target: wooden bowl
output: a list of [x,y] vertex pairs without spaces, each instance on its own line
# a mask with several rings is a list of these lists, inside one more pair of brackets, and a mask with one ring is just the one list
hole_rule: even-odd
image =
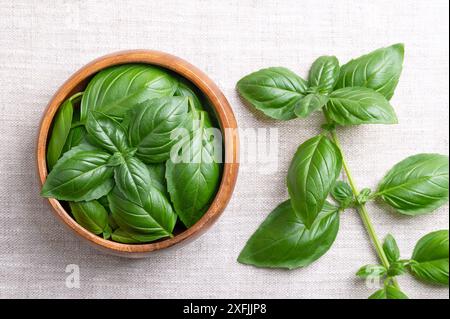
[[196,224],[171,238],[148,244],[123,244],[104,239],[90,232],[82,227],[71,217],[58,200],[54,199],[48,199],[57,217],[80,237],[104,251],[117,255],[128,257],[143,257],[154,251],[170,247],[174,245],[187,242],[195,238],[204,232],[214,223],[224,210],[230,199],[236,182],[238,171],[238,145],[237,124],[233,112],[227,100],[220,90],[208,76],[191,64],[175,56],[162,52],[147,50],[133,50],[118,52],[98,58],[85,66],[70,77],[59,89],[50,101],[42,119],[37,144],[37,163],[40,180],[43,185],[47,176],[46,151],[47,141],[53,118],[63,101],[75,93],[83,90],[93,75],[101,70],[114,65],[130,63],[142,63],[160,66],[170,70],[184,77],[193,83],[210,101],[222,130],[228,130],[223,136],[225,162],[224,160],[222,179],[217,193],[209,209]]

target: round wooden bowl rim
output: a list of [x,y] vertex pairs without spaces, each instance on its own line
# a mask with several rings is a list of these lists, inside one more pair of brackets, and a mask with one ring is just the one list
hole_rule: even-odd
[[223,134],[226,161],[223,166],[222,179],[217,193],[209,209],[196,224],[171,238],[153,243],[143,244],[123,244],[104,239],[88,231],[77,223],[65,210],[58,200],[50,198],[48,199],[56,215],[77,234],[91,243],[98,248],[123,256],[136,257],[144,256],[150,252],[170,247],[176,244],[195,238],[206,230],[221,214],[230,200],[236,182],[238,171],[238,143],[237,124],[232,110],[226,98],[212,80],[200,70],[183,59],[163,52],[151,50],[129,50],[112,53],[101,57],[89,63],[76,72],[62,85],[51,99],[43,116],[39,132],[37,147],[37,163],[39,176],[42,186],[47,176],[46,153],[46,146],[48,134],[53,118],[62,102],[67,98],[68,94],[72,91],[83,81],[101,70],[114,65],[130,63],[142,63],[160,66],[179,74],[191,81],[209,98],[218,118],[222,131],[228,128],[233,129],[233,134]]

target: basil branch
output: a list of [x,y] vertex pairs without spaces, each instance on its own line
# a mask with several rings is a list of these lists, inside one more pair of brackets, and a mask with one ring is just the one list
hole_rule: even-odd
[[[370,217],[368,213],[366,205],[364,204],[358,204],[356,207],[362,220],[368,234],[374,246],[380,260],[385,268],[389,269],[391,265],[383,249],[381,242],[378,237]],[[359,194],[359,191],[353,178],[346,161],[340,141],[336,133],[335,129],[331,129],[330,134],[332,139],[341,152],[342,156],[344,170],[352,190],[354,197],[357,198]],[[397,288],[399,288],[399,286],[396,279],[392,277],[392,281]],[[325,115],[327,110],[324,110]]]

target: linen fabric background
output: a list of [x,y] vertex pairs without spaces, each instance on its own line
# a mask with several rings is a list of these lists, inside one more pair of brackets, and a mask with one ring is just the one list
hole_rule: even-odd
[[[354,276],[360,266],[378,261],[357,213],[351,210],[342,214],[340,231],[334,245],[326,255],[309,267],[292,271],[259,269],[237,263],[236,259],[245,242],[272,209],[287,198],[285,178],[288,165],[298,145],[318,132],[323,117],[318,113],[305,120],[279,121],[271,120],[245,106],[238,97],[234,85],[243,76],[264,67],[285,66],[305,77],[313,60],[321,55],[336,55],[342,63],[377,48],[400,42],[405,43],[406,53],[403,73],[392,102],[401,123],[393,126],[374,125],[338,129],[349,164],[360,187],[375,187],[386,171],[402,158],[421,152],[436,152],[448,154],[449,98],[449,6],[447,0],[421,1],[362,0],[328,1],[227,0],[129,1],[14,1],[0,0],[0,244],[0,298],[22,297],[55,298],[69,297],[222,298],[366,298],[375,290]],[[146,259],[130,260],[102,254],[76,237],[55,218],[47,201],[39,197],[40,185],[36,174],[35,149],[39,122],[49,100],[61,84],[74,72],[93,59],[114,51],[134,48],[157,49],[182,57],[206,72],[221,88],[232,106],[241,128],[278,128],[278,165],[276,170],[266,170],[263,159],[243,162],[232,200],[220,219],[204,236],[184,247],[155,253]],[[397,215],[379,204],[369,204],[369,210],[380,237],[393,232],[405,257],[409,257],[417,240],[430,231],[449,228],[448,204],[431,215],[410,218]],[[429,287],[406,276],[399,279],[402,288],[412,298],[449,298],[448,288]],[[71,264],[80,266],[80,288],[66,288],[66,267]],[[242,156],[249,146],[242,141]]]

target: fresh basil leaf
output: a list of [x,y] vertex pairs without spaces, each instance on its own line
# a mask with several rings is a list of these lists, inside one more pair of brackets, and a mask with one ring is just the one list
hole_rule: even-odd
[[97,201],[94,200],[92,201],[69,202],[72,214],[77,223],[89,231],[97,235],[110,232],[108,224],[108,214],[104,207]]
[[129,244],[136,244],[149,242],[154,240],[152,236],[137,233],[124,230],[120,228],[119,228],[115,230],[114,231],[111,235],[112,240],[120,243]]
[[[220,167],[216,160],[214,151],[216,146],[209,138],[210,137],[206,129],[210,126],[201,119],[200,127],[194,131],[192,139],[186,139],[182,149],[189,150],[189,157],[175,163],[170,158],[166,163],[166,172],[167,188],[176,212],[183,223],[186,227],[190,227],[196,223],[203,215],[206,211],[217,190],[220,180]],[[205,113],[200,111],[204,119]]]
[[137,232],[155,240],[163,237],[170,236],[176,221],[176,216],[167,198],[154,186],[147,168],[142,162],[132,157],[127,159],[125,163],[115,168],[115,176],[116,186],[108,196],[110,207],[114,218],[118,225],[126,231]]
[[386,275],[387,271],[385,267],[381,265],[367,265],[362,267],[361,267],[356,274],[356,276],[361,277],[359,278],[365,279],[369,277],[381,277]]
[[170,197],[168,194],[167,190],[167,186],[165,176],[166,166],[165,162],[160,164],[148,164],[147,166],[152,182],[153,185],[162,193],[168,198]]
[[299,101],[295,107],[294,111],[296,116],[303,118],[307,117],[313,112],[320,109],[321,108],[325,105],[326,105],[329,99],[327,96],[319,94],[315,93],[317,94],[312,93],[307,95]]
[[108,199],[106,194],[105,196],[103,196],[96,200],[108,211],[110,211],[109,206],[109,204]]
[[92,146],[84,145],[80,145],[65,153],[55,166],[48,176],[43,186],[41,193],[42,197],[47,197],[70,201],[88,201],[100,198],[110,192],[114,184],[113,177],[113,169],[108,166],[108,161],[111,155],[102,151],[93,149]]
[[85,121],[89,112],[95,110],[111,115],[122,117],[128,109],[134,105],[149,99],[173,95],[177,87],[177,82],[169,73],[162,69],[157,67],[143,64],[125,64],[127,65],[114,66],[104,70],[95,75],[88,85],[83,96],[81,104],[81,121]]
[[110,239],[111,236],[113,231],[108,224],[107,227],[105,230],[102,234],[103,239]]
[[119,122],[101,113],[94,112],[90,112],[87,117],[86,128],[88,134],[88,138],[91,143],[100,147],[112,153],[117,152],[126,152],[130,148],[126,131],[123,128]]
[[400,257],[400,251],[398,247],[397,243],[393,236],[390,234],[388,234],[385,239],[383,245],[383,249],[389,262],[393,263],[398,261]]
[[433,211],[448,201],[449,179],[449,171],[448,156],[437,154],[419,154],[407,158],[397,164],[388,172],[379,185],[377,195],[379,196],[399,213],[413,216],[428,213]]
[[307,228],[305,224],[298,217],[293,210],[290,199],[281,204],[271,213],[250,238],[238,258],[239,263],[254,265],[258,267],[279,268],[285,268],[292,269],[307,266],[319,258],[327,252],[336,238],[339,227],[339,214],[337,208],[326,202],[322,210],[311,227]]
[[178,81],[178,85],[176,90],[174,94],[174,96],[188,97],[192,102],[193,105],[196,109],[201,110],[203,109],[201,101],[200,101],[198,89],[195,88],[190,82],[183,78],[179,78]]
[[64,153],[79,145],[85,140],[86,132],[84,127],[82,126],[77,126],[72,128],[71,128],[68,136],[67,137],[65,144],[63,148],[62,153]]
[[[113,231],[114,231],[119,228],[118,224],[117,223],[111,213],[110,215],[109,213],[108,218],[108,223],[109,225],[112,230]],[[108,205],[108,210],[109,208],[109,203]],[[112,238],[112,233],[111,236]]]
[[372,194],[372,190],[369,188],[363,188],[359,193],[357,196],[356,201],[359,205],[363,205],[368,201],[371,199]]
[[68,99],[61,105],[55,117],[47,149],[47,164],[50,170],[52,169],[60,157],[62,153],[65,144],[70,131],[71,127],[73,112],[73,105],[70,99]]
[[112,240],[117,242],[127,244],[140,243],[139,241],[135,239],[127,232],[119,228],[115,230],[114,231],[111,236]]
[[382,94],[388,101],[393,95],[401,74],[404,55],[404,48],[403,44],[396,44],[386,48],[382,48],[360,57],[349,62],[341,67],[339,79],[335,88],[354,87],[366,87],[374,90]]
[[378,290],[370,296],[369,297],[368,299],[387,299],[386,297],[386,293],[384,289],[379,289],[381,290]]
[[380,124],[396,124],[398,121],[394,110],[386,98],[382,95],[369,88],[359,87],[349,87],[336,90],[330,94],[327,106],[327,114],[333,121],[340,125]]
[[397,288],[389,285],[385,288],[386,294],[386,299],[395,299],[402,300],[409,299],[407,295],[403,292]]
[[297,104],[306,94],[308,85],[306,81],[288,69],[281,67],[274,67],[263,69],[248,75],[241,79],[237,84],[237,90],[244,99],[257,109],[261,111],[271,118],[282,120],[287,120],[295,118],[294,110]]
[[330,93],[333,89],[337,81],[339,76],[339,72],[340,68],[338,59],[334,56],[322,56],[316,59],[311,68],[309,74],[309,86],[318,88],[319,92],[324,93]]
[[387,285],[387,286],[380,290],[379,290],[369,297],[369,299],[408,299],[408,298],[402,291],[395,287],[391,285]]
[[307,228],[311,227],[315,219],[322,209],[326,199],[335,183],[341,171],[342,165],[342,157],[340,151],[333,142],[323,135],[319,135],[303,143],[297,150],[291,163],[288,171],[287,184],[293,208],[298,216],[304,223]]
[[349,207],[352,203],[354,199],[353,191],[348,183],[341,181],[337,181],[332,190],[331,189],[331,194],[334,199],[340,204],[342,208],[345,208]]
[[428,234],[419,240],[415,247],[412,258],[413,261],[410,265],[410,271],[415,277],[423,281],[434,284],[444,285],[449,286],[449,234],[448,230],[441,230],[434,232]]
[[139,159],[132,157],[127,159],[115,169],[114,178],[117,186],[122,193],[127,195],[127,199],[141,206],[145,205],[148,198],[148,192],[154,188],[156,188],[146,165],[142,163]]
[[393,262],[390,266],[388,270],[387,275],[390,277],[394,277],[402,275],[406,272],[406,269],[402,262]]
[[188,98],[184,97],[169,97],[149,100],[134,107],[130,112],[128,116],[130,117],[129,134],[132,146],[137,148],[136,156],[146,163],[160,163],[166,161],[169,157],[171,148],[178,141],[171,136],[175,130],[186,127],[189,119],[188,112]]
[[144,206],[139,205],[129,200],[127,195],[123,194],[116,186],[108,196],[113,217],[119,227],[129,232],[135,232],[145,237],[147,241],[153,241],[165,237],[172,236],[172,232],[176,221],[176,217],[168,201],[159,191],[154,188],[149,189],[147,197]]

